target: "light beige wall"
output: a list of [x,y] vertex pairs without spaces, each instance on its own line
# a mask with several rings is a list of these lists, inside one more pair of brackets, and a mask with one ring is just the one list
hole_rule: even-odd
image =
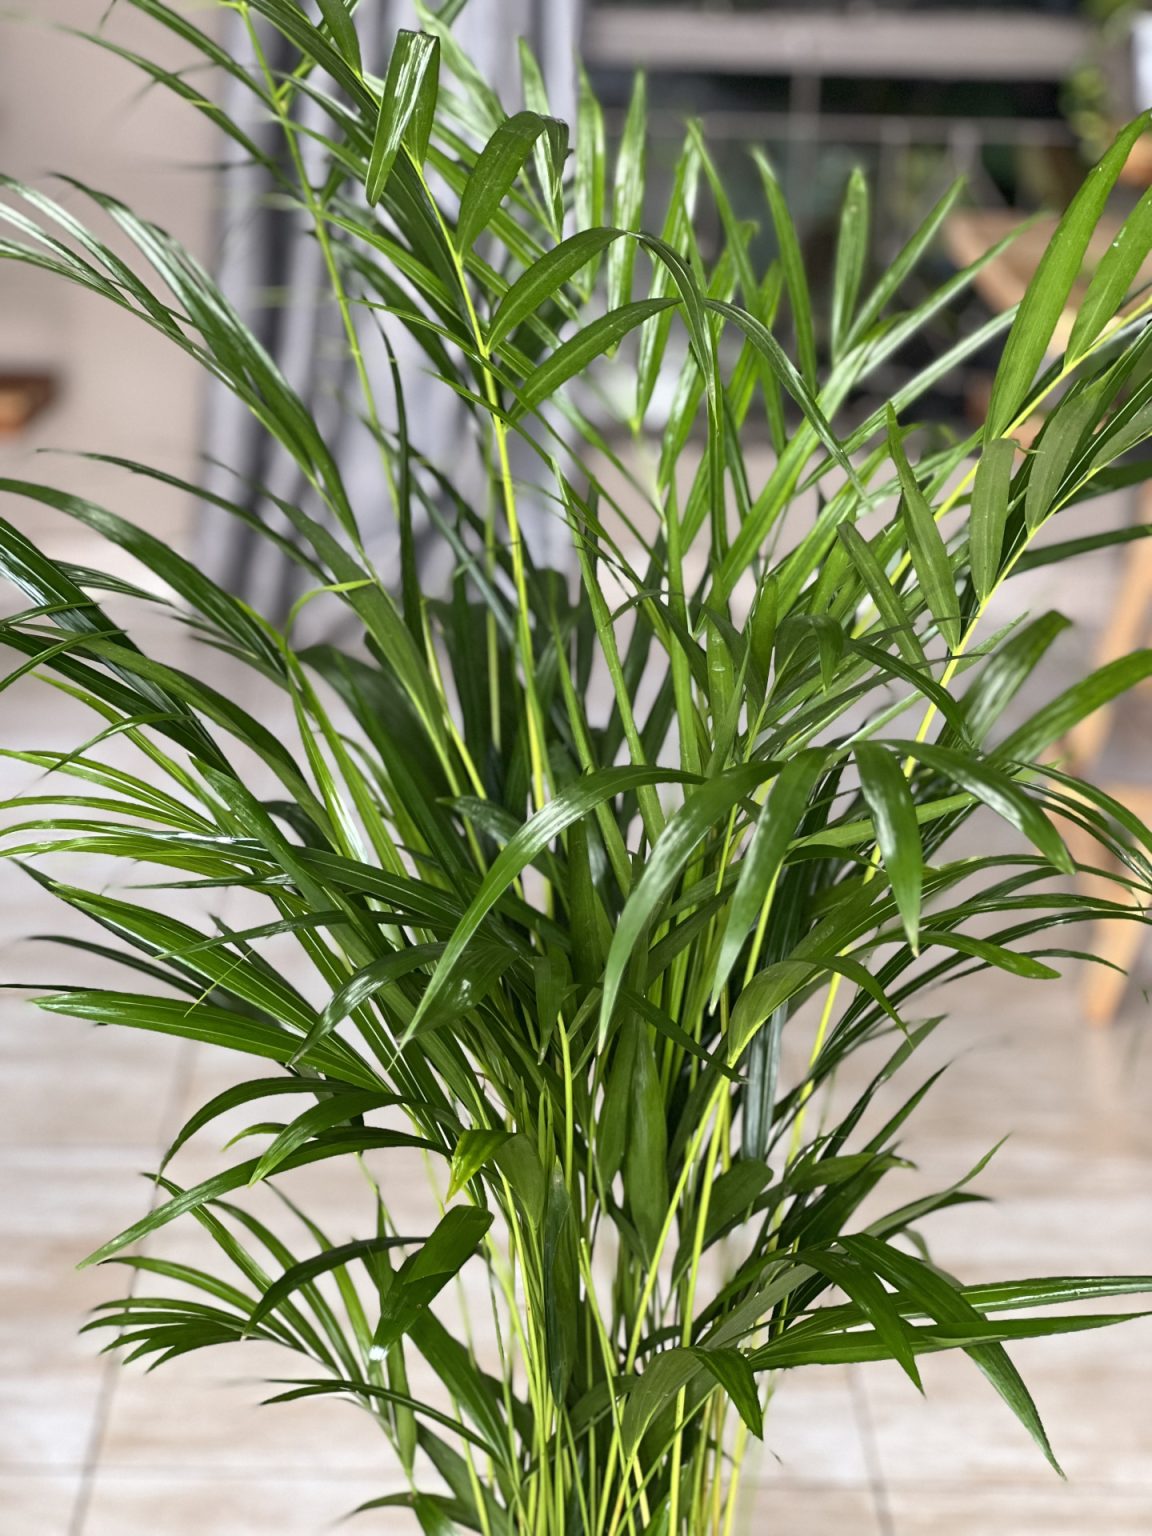
[[[183,499],[152,490],[145,482],[102,467],[37,456],[33,450],[49,446],[119,453],[185,474],[193,468],[197,437],[200,378],[196,367],[145,326],[99,298],[31,269],[0,261],[0,368],[49,365],[61,375],[60,401],[22,438],[0,442],[0,473],[50,481],[113,507],[167,537],[182,538],[191,510]],[[0,170],[51,190],[50,172],[64,171],[116,195],[187,242],[198,255],[207,255],[211,241],[212,177],[197,167],[217,152],[211,127],[195,110],[160,89],[149,89],[132,66],[84,40],[50,30],[54,19],[76,28],[96,29],[108,0],[31,0],[27,22],[0,17]],[[108,37],[173,66],[183,60],[179,46],[163,29],[119,0],[106,29]],[[94,557],[93,545],[71,526],[7,497],[3,513],[80,560]],[[63,200],[88,219],[83,198],[64,190]]]

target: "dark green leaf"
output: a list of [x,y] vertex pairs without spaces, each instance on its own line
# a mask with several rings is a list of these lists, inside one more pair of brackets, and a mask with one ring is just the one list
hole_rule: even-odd
[[875,825],[877,843],[913,953],[918,950],[921,900],[923,883],[923,858],[915,805],[905,775],[890,751],[873,743],[861,742],[855,747],[855,757],[860,774],[861,786]]
[[1004,532],[1008,512],[1015,445],[1012,439],[997,439],[985,447],[978,464],[972,492],[969,532],[970,563],[977,596],[982,603],[991,593],[999,575]]

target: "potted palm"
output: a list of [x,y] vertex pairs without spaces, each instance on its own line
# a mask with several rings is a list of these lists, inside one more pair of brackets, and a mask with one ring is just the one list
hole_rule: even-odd
[[[1123,130],[1065,213],[1023,302],[912,375],[890,402],[862,407],[868,378],[971,283],[988,254],[906,309],[901,295],[962,189],[947,192],[885,273],[868,279],[866,184],[847,186],[827,325],[817,324],[787,204],[767,161],[759,169],[779,257],[762,271],[698,130],[689,126],[658,233],[646,232],[644,83],[640,81],[611,171],[600,109],[585,81],[572,145],[525,54],[525,109],[508,116],[435,13],[397,39],[385,79],[364,72],[353,5],[322,0],[317,21],[290,0],[240,3],[257,47],[270,29],[295,52],[292,70],[247,72],[196,22],[158,0],[129,0],[247,94],[283,141],[270,155],[197,83],[138,57],[140,67],[230,134],[310,220],[363,395],[345,404],[368,424],[399,531],[398,571],[373,568],[337,457],[310,412],[210,275],[162,230],[99,189],[72,184],[90,219],[41,191],[6,182],[1,253],[99,293],[196,359],[297,466],[304,495],[261,522],[243,486],[213,503],[256,527],[346,619],[347,643],[307,646],[213,582],[186,556],[104,506],[25,480],[1,489],[79,520],[134,557],[207,651],[193,670],[142,647],[115,616],[132,583],[59,564],[0,522],[0,566],[25,603],[3,623],[15,678],[31,670],[92,710],[94,735],[68,752],[7,747],[50,775],[5,834],[4,853],[99,929],[96,948],[125,966],[122,987],[66,987],[35,998],[46,1012],[202,1041],[252,1068],[201,1105],[173,1138],[149,1213],[84,1261],[129,1266],[136,1285],[95,1319],[134,1360],[261,1340],[298,1357],[275,1397],[348,1397],[378,1422],[407,1490],[376,1501],[434,1531],[716,1534],[732,1528],[744,1455],[777,1374],[821,1363],[896,1360],[916,1384],[923,1353],[962,1350],[1052,1460],[1041,1420],[1006,1348],[1014,1340],[1108,1325],[1126,1312],[1069,1310],[1152,1289],[1148,1277],[1017,1278],[974,1286],[934,1266],[919,1231],[934,1212],[971,1198],[967,1180],[893,1208],[883,1197],[907,1122],[927,1095],[916,1053],[937,1028],[936,988],[985,967],[1041,983],[1057,975],[1049,933],[1084,917],[1139,918],[1149,889],[1149,830],[1052,755],[1063,732],[1152,672],[1149,653],[1126,656],[1030,711],[1018,700],[1065,620],[1020,612],[992,633],[984,615],[1019,573],[1130,537],[1119,528],[1068,541],[1049,534],[1061,511],[1144,474],[1121,460],[1149,434],[1146,295],[1127,302],[1150,238],[1143,204],[1097,269],[1061,355],[1049,347],[1093,230],[1145,119]],[[484,474],[479,497],[412,445],[401,365],[385,410],[365,349],[403,333],[463,412]],[[916,403],[939,379],[997,340],[1003,348],[984,426],[963,441],[917,427]],[[339,1160],[370,1178],[375,1218],[348,1242],[292,1200],[296,1171]],[[57,855],[109,857],[146,869],[146,890],[116,894],[52,874]],[[185,1148],[237,1113],[249,1117],[238,1152],[192,1184],[177,1179]],[[392,1169],[426,1160],[438,1201],[422,1231],[397,1221]],[[1116,868],[1111,898],[1072,894],[1068,828]],[[178,1220],[201,1224],[217,1258],[205,1267],[140,1244]],[[522,527],[528,504],[566,531],[568,558],[545,569]],[[423,584],[413,530],[425,522],[453,559],[446,591]],[[692,210],[707,195],[718,209],[722,247],[705,259]],[[245,921],[199,922],[203,891],[234,894]],[[253,1211],[254,1185],[281,1190],[292,1228]],[[873,1062],[846,1104],[830,1086],[858,1062]],[[304,133],[292,111],[306,97],[326,126]],[[772,467],[757,478],[747,448],[763,435]],[[253,684],[220,686],[214,652]],[[1014,435],[1039,413],[1046,422],[1025,454]],[[457,1327],[452,1281],[473,1325]]]

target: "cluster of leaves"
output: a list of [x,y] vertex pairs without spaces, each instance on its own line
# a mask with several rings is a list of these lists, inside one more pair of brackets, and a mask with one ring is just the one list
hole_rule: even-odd
[[[208,273],[167,234],[99,190],[72,182],[69,204],[7,181],[0,252],[97,293],[161,333],[236,395],[299,467],[315,504],[277,503],[287,535],[256,521],[245,488],[216,504],[257,527],[355,622],[356,644],[304,649],[148,531],[82,498],[21,480],[1,489],[76,518],[146,566],[194,635],[282,697],[276,718],[139,647],[94,593],[133,596],[132,584],[56,562],[0,522],[0,566],[28,602],[1,627],[18,660],[4,687],[31,671],[94,711],[99,732],[71,752],[7,750],[48,775],[46,791],[21,797],[3,851],[109,936],[88,946],[135,969],[144,991],[70,988],[37,999],[47,1012],[199,1040],[279,1068],[222,1092],[192,1115],[163,1161],[154,1210],[96,1252],[158,1282],[98,1316],[132,1356],[160,1361],[215,1344],[260,1338],[301,1354],[312,1370],[280,1395],[346,1395],[376,1417],[411,1485],[381,1505],[411,1508],[427,1532],[697,1533],[728,1530],[746,1435],[761,1433],[764,1375],[815,1363],[896,1359],[915,1383],[921,1353],[963,1349],[1050,1456],[1039,1418],[1004,1344],[1116,1320],[1062,1305],[1149,1289],[1144,1277],[959,1283],[906,1240],[931,1212],[972,1199],[967,1181],[864,1221],[928,1083],[881,1108],[939,1019],[916,1016],[931,988],[988,967],[1039,981],[1056,976],[1051,931],[1088,916],[1132,920],[1152,885],[1152,836],[1126,809],[1048,761],[1064,731],[1152,671],[1149,652],[1105,666],[1005,731],[1000,722],[1066,623],[1050,612],[981,634],[987,604],[1016,573],[1130,537],[1129,529],[1035,543],[1059,511],[1144,475],[1121,458],[1150,434],[1149,298],[1127,299],[1151,240],[1147,197],[1095,272],[1063,356],[1051,360],[1054,333],[1111,188],[1146,120],[1126,128],[1070,206],[1020,307],[963,338],[845,434],[833,424],[872,373],[970,285],[992,252],[907,310],[900,295],[962,191],[949,189],[875,286],[867,285],[868,189],[853,177],[845,197],[830,316],[814,316],[796,234],[770,164],[759,162],[779,260],[760,273],[698,131],[687,131],[659,236],[642,232],[646,128],[641,80],[610,172],[601,109],[583,83],[573,152],[525,52],[522,110],[509,117],[435,14],[397,40],[386,80],[364,72],[352,6],[320,0],[318,23],[292,0],[231,0],[250,28],[254,72],[165,0],[128,0],[244,91],[283,137],[271,154],[187,76],[130,53],[131,61],[230,135],[311,224],[348,341],[401,535],[398,581],[369,564],[340,468],[310,414]],[[366,347],[401,327],[467,414],[488,478],[481,506],[409,442],[400,369],[384,411]],[[372,1233],[336,1243],[302,1213],[302,1252],[232,1195],[336,1157],[361,1161],[379,1182]],[[135,860],[171,888],[238,892],[267,906],[261,925],[208,931],[138,900],[64,884],[28,861],[60,851]],[[960,442],[921,433],[908,415],[933,383],[1006,332],[985,428]],[[173,1181],[170,1159],[223,1114],[259,1104],[264,1151],[189,1187]],[[404,1148],[441,1167],[442,1219],[421,1237],[400,1234],[388,1209],[389,1160]],[[486,1271],[499,1342],[493,1359],[457,1337],[435,1305],[452,1278]],[[526,489],[512,471],[513,443],[539,472],[530,496],[570,530],[571,571],[542,569],[520,532]],[[183,1215],[207,1229],[222,1270],[128,1251]],[[816,1127],[808,1112],[846,1060],[866,1046],[881,1053],[857,1100]],[[448,596],[422,591],[412,528],[427,518],[456,558]],[[1114,899],[1069,894],[1074,861],[1058,823],[1114,867]],[[1013,853],[956,852],[956,833],[987,809],[1019,835]],[[785,1029],[810,1002],[816,1031],[807,1068],[794,1081],[780,1068]],[[623,346],[633,397],[622,414],[595,391],[596,363]],[[694,207],[713,198],[725,239],[708,261],[694,239]],[[289,74],[263,67],[268,28],[299,51]],[[761,438],[775,451],[762,485],[744,455]],[[409,1377],[418,1360],[443,1387],[429,1402]],[[301,974],[263,953],[289,937]],[[1039,412],[1045,421],[1027,453],[1013,438]],[[299,126],[303,100],[323,110],[327,130]],[[123,470],[205,495],[142,463]],[[660,376],[676,372],[667,411],[656,411]]]

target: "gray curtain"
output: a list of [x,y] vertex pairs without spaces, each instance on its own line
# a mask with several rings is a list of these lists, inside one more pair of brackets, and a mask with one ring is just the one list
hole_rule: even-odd
[[[383,574],[396,568],[396,534],[377,447],[349,405],[358,398],[354,371],[335,307],[331,302],[319,248],[293,213],[273,206],[264,174],[237,160],[226,160],[220,174],[217,274],[223,288],[314,413],[339,464],[368,549]],[[472,0],[454,26],[461,43],[512,110],[520,104],[516,38],[527,38],[542,64],[553,112],[573,122],[580,0]],[[211,386],[206,405],[203,436],[207,489],[244,505],[277,528],[283,527],[276,497],[323,516],[294,463],[222,387]],[[308,584],[307,575],[277,554],[269,542],[224,511],[204,503],[198,513],[197,552],[206,573],[274,619],[280,619]],[[413,445],[435,462],[460,467],[465,430],[461,408],[447,389],[425,375],[423,355],[399,329],[392,337],[404,379]],[[407,0],[361,0],[357,13],[366,65],[383,75],[397,28],[414,24]],[[372,323],[363,326],[363,347],[382,415],[389,415],[392,392],[387,360]],[[530,513],[526,534],[541,558],[548,559],[551,519]],[[424,535],[420,547],[425,579],[436,585],[435,542]],[[254,119],[244,123],[251,136],[278,148],[274,126]],[[241,121],[252,111],[243,89],[235,85],[228,109]],[[318,106],[302,97],[298,110],[302,122],[325,126]],[[245,32],[238,25],[230,40],[235,57],[251,54]],[[273,68],[292,67],[292,50],[284,44],[283,57],[270,59]],[[305,610],[304,625],[315,632],[323,617]]]

